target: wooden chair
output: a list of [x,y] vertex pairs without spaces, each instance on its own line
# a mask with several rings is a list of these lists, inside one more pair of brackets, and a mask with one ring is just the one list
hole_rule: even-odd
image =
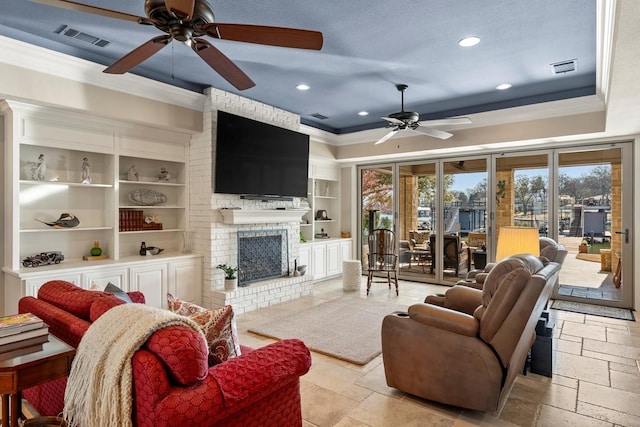
[[[372,282],[387,282],[390,290],[392,277],[395,284],[396,292],[398,296],[398,281],[397,277],[398,271],[398,257],[396,249],[396,237],[393,231],[386,229],[376,229],[371,232],[368,239],[369,255],[367,289],[368,296]],[[386,273],[386,280],[373,281],[374,272],[382,272]]]
[[467,258],[468,257],[467,250],[462,245],[459,236],[455,235],[444,235],[443,249],[438,252],[436,245],[436,235],[430,235],[430,245],[432,261],[430,271],[433,275],[433,270],[436,264],[436,258],[442,255],[444,264],[444,269],[451,269],[455,270],[455,275],[458,276],[461,268],[466,268]]

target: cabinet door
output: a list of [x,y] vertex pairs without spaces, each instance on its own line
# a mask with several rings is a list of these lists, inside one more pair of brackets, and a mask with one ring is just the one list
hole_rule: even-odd
[[168,268],[169,283],[168,284],[168,292],[182,300],[192,302],[196,304],[200,304],[201,285],[201,259],[198,259],[170,262]]
[[326,244],[314,244],[312,248],[312,260],[313,267],[314,279],[319,279],[327,277],[326,254]]
[[95,285],[97,289],[102,290],[110,283],[117,286],[125,291],[128,291],[128,277],[126,268],[119,268],[115,269],[111,268],[84,272],[82,276],[82,287],[86,289],[90,289]]
[[146,304],[154,307],[163,308],[167,307],[166,299],[167,287],[167,268],[165,263],[160,264],[136,265],[129,268],[129,291],[139,291],[143,293],[145,297]]
[[30,296],[37,297],[38,292],[41,286],[49,281],[56,280],[63,280],[74,284],[78,286],[82,286],[81,277],[80,273],[69,273],[65,274],[56,273],[46,276],[41,276],[37,278],[30,278],[25,281],[26,285],[25,296]]
[[340,248],[339,242],[331,242],[326,244],[326,254],[327,276],[334,276],[339,274],[341,269],[341,265]]
[[308,244],[301,244],[299,250],[298,265],[302,266],[303,265],[307,265],[307,274],[313,275],[314,273],[313,265],[312,260],[312,246]]
[[351,252],[351,240],[341,240],[339,246],[340,244],[340,266],[339,264],[340,273],[342,273],[342,262],[345,261],[350,260],[352,259]]

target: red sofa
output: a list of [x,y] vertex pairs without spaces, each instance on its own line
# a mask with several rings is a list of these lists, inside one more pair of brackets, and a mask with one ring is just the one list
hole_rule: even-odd
[[[182,326],[171,326],[155,332],[132,359],[134,408],[133,422],[137,427],[190,426],[302,426],[299,378],[307,372],[312,364],[308,348],[300,340],[283,340],[255,350],[243,347],[243,355],[209,368],[206,355],[201,354],[206,345],[197,332]],[[107,306],[121,303],[113,294],[85,290],[65,281],[50,281],[39,289],[38,298],[24,297],[19,302],[19,313],[32,312],[49,324],[50,332],[73,347],[77,347],[86,330]],[[66,377],[24,390],[23,396],[43,415],[56,415],[62,411]],[[133,302],[144,303],[144,294],[130,291],[129,295]]]

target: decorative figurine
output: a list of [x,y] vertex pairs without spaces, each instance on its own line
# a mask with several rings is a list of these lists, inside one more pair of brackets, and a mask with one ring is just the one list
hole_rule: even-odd
[[139,180],[138,173],[135,167],[135,165],[133,165],[129,168],[127,177],[129,181],[137,181]]
[[140,247],[139,254],[142,256],[146,256],[147,252],[146,242],[142,242]]
[[58,264],[64,260],[64,255],[59,251],[51,251],[49,252],[42,252],[38,254],[31,256],[26,257],[22,262],[23,267],[36,267],[44,265],[53,264]]
[[40,154],[36,162],[32,162],[31,173],[31,179],[35,181],[42,181],[45,179],[45,175],[47,167],[44,154]]
[[62,213],[59,218],[59,219],[53,222],[47,222],[37,219],[35,220],[55,228],[72,228],[78,226],[80,223],[79,219],[75,215],[67,213]]
[[83,160],[81,171],[81,175],[82,179],[81,183],[84,184],[91,184],[90,169],[90,164],[87,157],[84,157]]
[[161,167],[161,170],[159,175],[158,176],[158,180],[161,182],[169,182],[171,176],[165,167]]

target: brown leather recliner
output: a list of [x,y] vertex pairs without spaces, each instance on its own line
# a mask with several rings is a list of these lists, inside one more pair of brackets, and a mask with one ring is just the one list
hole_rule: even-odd
[[447,291],[444,297],[433,299],[433,303],[422,303],[409,306],[408,315],[394,313],[385,317],[382,326],[382,349],[386,381],[389,386],[423,398],[474,410],[496,411],[506,399],[517,375],[522,371],[528,352],[535,338],[535,327],[549,297],[560,265],[532,255],[518,255],[503,260],[491,270],[482,291],[463,286],[455,286]]
[[[558,263],[561,267],[568,253],[568,252],[565,246],[548,237],[539,237],[540,256],[546,258],[550,261]],[[465,279],[457,282],[457,284],[472,287],[476,289],[482,289],[487,276],[496,263],[489,263],[482,269],[474,269],[468,272]]]

